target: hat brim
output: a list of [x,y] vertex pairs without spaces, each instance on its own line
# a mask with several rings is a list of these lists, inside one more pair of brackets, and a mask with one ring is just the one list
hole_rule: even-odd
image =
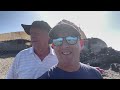
[[29,25],[21,24],[21,25],[26,33],[29,35],[30,35],[30,31],[31,25]]

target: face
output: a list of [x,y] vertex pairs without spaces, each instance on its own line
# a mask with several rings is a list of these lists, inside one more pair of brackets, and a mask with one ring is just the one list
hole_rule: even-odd
[[[54,49],[60,63],[64,63],[69,64],[70,63],[79,62],[81,46],[80,45],[80,39],[79,38],[72,35],[71,33],[67,32],[61,33],[59,32],[58,36],[57,34],[58,38],[57,39],[53,39],[53,41],[55,41],[54,44]],[[58,44],[55,40],[60,40],[60,41]],[[62,41],[63,40],[59,38],[64,37],[63,42]],[[60,43],[62,42],[62,44]]]
[[48,32],[43,30],[41,30],[38,28],[31,28],[30,32],[32,45],[34,48],[35,49],[40,49],[38,50],[48,48],[48,43],[49,39]]

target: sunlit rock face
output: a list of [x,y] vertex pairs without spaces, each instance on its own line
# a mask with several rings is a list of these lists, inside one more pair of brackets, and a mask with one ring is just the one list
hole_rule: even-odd
[[95,53],[99,52],[100,51],[102,50],[100,49],[107,47],[107,44],[102,40],[98,38],[87,38],[89,39],[84,39],[84,43],[83,48],[84,51],[89,51]]

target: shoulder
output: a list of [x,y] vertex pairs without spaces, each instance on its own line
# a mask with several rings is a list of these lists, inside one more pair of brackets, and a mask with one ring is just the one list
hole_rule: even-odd
[[36,79],[49,79],[49,75],[48,71],[46,72],[41,76],[38,78]]
[[45,73],[40,77],[37,79],[52,79],[54,74],[55,74],[56,70],[56,65],[53,66]]
[[20,51],[18,54],[18,55],[21,54],[27,54],[32,52],[33,48],[31,47]]
[[80,63],[81,67],[81,68],[89,70],[91,69],[95,69],[91,66],[83,63]]
[[19,52],[15,57],[14,62],[18,62],[23,56],[24,58],[29,55],[29,52],[32,51],[32,47],[25,49]]
[[31,53],[33,48],[31,47],[20,51],[16,56],[15,58],[18,57],[22,56],[26,56],[26,55],[30,54],[30,51]]
[[48,71],[50,73],[54,72],[57,68],[57,65],[53,65]]
[[91,66],[81,63],[79,64],[81,64],[81,68],[85,71],[94,76],[100,79],[102,79],[102,76],[99,70],[98,71],[95,67]]

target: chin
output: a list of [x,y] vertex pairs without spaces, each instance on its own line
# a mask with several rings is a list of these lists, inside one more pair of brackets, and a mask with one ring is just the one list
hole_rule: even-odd
[[63,58],[67,60],[70,60],[74,57],[70,55],[71,56],[64,56]]

